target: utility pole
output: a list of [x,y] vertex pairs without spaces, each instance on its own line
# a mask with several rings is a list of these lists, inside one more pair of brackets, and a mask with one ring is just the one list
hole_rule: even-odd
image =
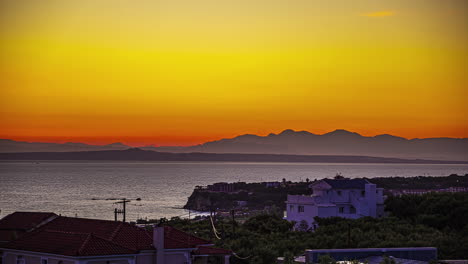
[[233,209],[231,210],[232,222],[232,233],[234,237],[235,231],[235,223],[236,225],[235,218],[235,210]]
[[123,216],[123,222],[126,222],[126,203],[130,202],[130,200],[128,200],[125,198],[123,198],[122,201],[116,202],[114,203],[117,204],[123,204],[123,210],[118,210],[120,209],[115,208],[114,212],[115,216],[115,221],[117,221],[117,216],[118,214],[122,214]]

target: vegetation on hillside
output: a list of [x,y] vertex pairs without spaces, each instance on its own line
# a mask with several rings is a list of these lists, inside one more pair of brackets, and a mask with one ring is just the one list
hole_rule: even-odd
[[[216,209],[227,210],[234,209],[237,205],[237,201],[246,201],[248,209],[253,210],[263,209],[273,205],[277,206],[284,210],[288,194],[304,195],[311,194],[311,190],[308,186],[315,181],[296,182],[296,183],[284,180],[277,188],[267,187],[265,183],[234,183],[234,189],[238,191],[233,193],[213,192],[195,190],[188,199],[184,208],[201,211],[208,211]],[[453,174],[449,176],[439,177],[426,176],[412,177],[386,177],[367,179],[369,181],[386,190],[395,189],[428,189],[428,190],[449,188],[450,187],[468,187],[468,174],[463,176]]]
[[468,211],[468,193],[431,193],[419,196],[412,195],[388,198],[386,202],[387,217],[376,219],[368,217],[354,220],[338,218],[317,219],[320,227],[314,232],[304,232],[292,231],[292,223],[282,219],[280,214],[265,214],[256,216],[249,219],[243,224],[236,223],[229,219],[214,218],[214,228],[209,218],[197,221],[175,218],[171,219],[166,223],[175,227],[195,234],[201,237],[215,241],[217,246],[233,250],[238,255],[232,258],[231,263],[275,263],[277,256],[288,256],[302,254],[305,249],[321,248],[400,247],[433,246],[438,248],[439,259],[464,259],[468,258]]

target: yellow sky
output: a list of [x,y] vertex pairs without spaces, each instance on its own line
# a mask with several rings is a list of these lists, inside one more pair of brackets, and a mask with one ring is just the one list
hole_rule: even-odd
[[94,143],[124,142],[129,144],[186,145],[246,133],[265,134],[289,128],[322,133],[338,128],[348,129],[366,135],[389,133],[410,138],[443,136],[468,137],[467,76],[468,62],[468,2],[464,0],[313,0],[232,0],[140,0],[91,0],[67,1],[1,0],[0,5],[0,138],[38,141],[80,141]]

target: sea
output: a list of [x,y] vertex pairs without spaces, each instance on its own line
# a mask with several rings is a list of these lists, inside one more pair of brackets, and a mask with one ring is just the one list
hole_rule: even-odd
[[211,184],[217,182],[255,182],[280,181],[284,178],[289,181],[301,181],[335,177],[338,173],[348,178],[363,177],[385,177],[400,176],[404,177],[423,176],[446,176],[452,174],[464,175],[468,173],[468,164],[378,164],[322,163],[280,163],[220,162],[159,162],[101,161],[0,161],[0,218],[15,211],[34,211],[53,212],[66,216],[114,220],[114,208],[122,209],[122,204],[117,201],[123,198],[132,200],[126,205],[127,221],[134,221],[138,219],[158,219],[164,217],[168,218],[176,216],[191,217],[201,213],[182,209],[195,186]]

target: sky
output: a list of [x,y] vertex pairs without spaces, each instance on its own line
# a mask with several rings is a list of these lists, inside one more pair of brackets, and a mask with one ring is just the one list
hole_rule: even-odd
[[442,137],[468,137],[468,0],[282,0],[86,0],[74,1],[52,0],[0,0],[0,138],[46,142],[82,142],[94,144],[121,142],[131,145],[191,145],[247,133],[262,135],[287,129],[304,130],[319,134],[338,129],[345,129],[369,136],[386,133],[409,138]]

